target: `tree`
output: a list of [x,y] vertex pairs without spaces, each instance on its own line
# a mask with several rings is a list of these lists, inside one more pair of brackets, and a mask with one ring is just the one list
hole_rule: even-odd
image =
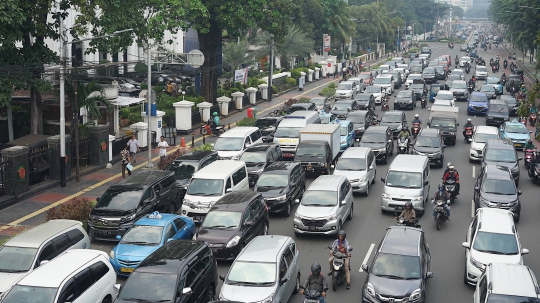
[[452,6],[452,18],[454,19],[458,18],[462,19],[464,16],[464,12],[463,8],[462,8],[458,6]]
[[248,52],[249,48],[249,44],[246,40],[242,40],[238,42],[229,42],[224,44],[223,49],[223,66],[230,71],[235,71],[233,70],[240,68],[244,64],[249,65],[252,61],[251,57],[246,56]]
[[388,14],[386,11],[385,6],[373,2],[373,3],[356,6],[350,6],[350,15],[353,20],[356,20],[356,33],[352,40],[363,42],[367,44],[378,41],[380,39],[382,41],[382,37],[388,35],[391,30],[388,25],[390,19]]
[[[275,55],[280,58],[280,66],[286,68],[290,68],[290,59],[294,56],[303,56],[310,53],[314,50],[314,41],[302,30],[297,25],[293,25],[288,28],[288,31],[284,38],[275,43]],[[259,42],[264,47],[257,52],[263,54],[270,52],[271,38],[268,34],[263,34]]]

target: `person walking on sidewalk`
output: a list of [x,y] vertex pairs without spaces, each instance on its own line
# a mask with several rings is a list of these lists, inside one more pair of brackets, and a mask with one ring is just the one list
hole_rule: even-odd
[[160,138],[160,142],[158,143],[159,153],[160,159],[163,160],[166,156],[167,149],[169,146],[167,142],[165,140],[164,136],[161,136]]
[[130,155],[131,159],[130,158],[132,164],[136,163],[136,159],[135,155],[139,152],[140,148],[139,144],[133,133],[131,140],[128,141],[127,145],[129,148]]
[[127,149],[127,144],[121,152],[120,151],[122,170],[122,177],[125,178],[125,172],[127,169],[128,175],[131,175],[131,171],[127,166],[130,162],[130,154],[128,150]]

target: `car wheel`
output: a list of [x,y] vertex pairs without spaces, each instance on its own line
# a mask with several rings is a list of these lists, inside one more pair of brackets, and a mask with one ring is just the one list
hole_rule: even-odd
[[520,221],[520,215],[516,216],[514,216],[514,222],[517,223]]
[[111,303],[111,299],[107,297],[103,299],[102,302],[103,303]]
[[210,287],[207,292],[207,302],[211,302],[214,301],[215,297],[215,292],[214,287]]
[[388,162],[388,154],[386,154],[384,159],[382,160],[383,164],[387,164]]
[[469,163],[473,163],[473,161],[470,157],[469,159]]
[[289,217],[291,215],[292,207],[292,201],[288,201],[286,206],[283,212],[283,214],[285,217]]
[[369,191],[370,183],[367,183],[366,188],[365,196],[369,196]]
[[293,290],[293,294],[297,294],[299,292],[301,284],[300,279],[300,273],[298,273],[297,276],[295,284],[295,288]]
[[354,211],[354,203],[352,203],[351,206],[350,212],[347,217],[347,220],[352,220]]

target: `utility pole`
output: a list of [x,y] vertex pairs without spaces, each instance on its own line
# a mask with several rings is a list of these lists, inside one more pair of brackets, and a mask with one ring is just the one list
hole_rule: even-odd
[[269,73],[268,86],[268,98],[267,96],[268,102],[271,102],[273,93],[272,88],[273,83],[272,78],[273,74],[274,62],[274,37],[272,34],[271,39],[271,46],[270,65]]
[[60,56],[61,64],[59,84],[60,94],[60,183],[61,187],[66,187],[66,161],[65,156],[66,158],[65,143],[66,145],[65,136],[65,81],[64,77],[65,71],[65,51],[66,43],[64,35],[64,29],[63,20],[60,20],[59,30],[60,38]]
[[147,168],[153,168],[154,166],[152,162],[152,157],[151,153],[152,145],[152,133],[151,129],[152,121],[152,98],[151,75],[151,66],[152,64],[150,43],[147,44],[148,67],[148,76],[147,74],[148,79],[147,104],[148,126],[148,145],[147,143],[148,151],[148,159]]
[[439,0],[437,0],[437,22],[435,27],[435,31],[437,34],[437,31],[439,23]]
[[397,51],[401,50],[400,49],[400,28],[398,25],[397,30]]
[[75,64],[74,75],[75,81],[75,89],[74,108],[75,110],[73,119],[75,119],[75,127],[74,131],[75,139],[75,151],[76,171],[76,182],[80,182],[80,167],[79,158],[80,154],[79,143],[79,116],[78,93],[78,79],[77,68],[78,64],[76,55],[72,57]]

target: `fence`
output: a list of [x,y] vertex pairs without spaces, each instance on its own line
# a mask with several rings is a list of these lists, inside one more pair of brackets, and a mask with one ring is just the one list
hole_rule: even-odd
[[51,165],[52,161],[57,161],[60,159],[52,159],[52,155],[53,149],[46,146],[41,147],[32,149],[29,154],[29,172],[30,186],[43,182],[49,179],[49,172]]
[[0,159],[0,197],[8,194],[8,192],[6,188],[6,170],[8,162],[4,159]]
[[[79,167],[85,167],[93,165],[92,156],[93,152],[92,143],[91,145],[92,140],[91,136],[84,138],[79,140]],[[71,170],[75,172],[77,159],[76,158],[76,142],[73,140],[70,145],[70,151],[69,155],[71,155]]]
[[[113,156],[119,155],[120,151],[126,146],[128,141],[131,139],[131,135],[125,135],[125,136],[117,138],[115,140],[113,143]],[[134,132],[134,133],[136,136],[137,137],[138,132]]]
[[199,110],[195,111],[192,111],[191,116],[192,126],[198,126],[202,121],[202,119],[201,114]]

